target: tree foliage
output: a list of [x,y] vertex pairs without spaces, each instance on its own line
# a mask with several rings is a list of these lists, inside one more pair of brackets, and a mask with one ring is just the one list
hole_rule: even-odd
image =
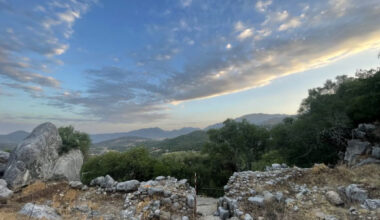
[[91,146],[91,141],[89,135],[83,132],[78,131],[74,130],[74,126],[69,126],[65,127],[60,127],[58,130],[60,136],[62,140],[62,145],[59,152],[60,154],[65,153],[71,150],[72,149],[80,149],[83,155],[86,160],[88,156],[89,147]]

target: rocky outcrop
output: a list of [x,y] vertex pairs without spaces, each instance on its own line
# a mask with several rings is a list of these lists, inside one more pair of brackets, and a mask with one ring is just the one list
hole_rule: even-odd
[[2,176],[6,168],[6,166],[8,162],[10,154],[9,153],[4,151],[0,151],[0,177]]
[[17,188],[29,184],[32,180],[37,179],[47,180],[52,177],[53,172],[53,168],[58,157],[58,150],[61,145],[61,140],[57,128],[51,123],[44,123],[35,128],[29,136],[21,143],[17,146],[11,154],[3,177],[8,183],[11,188]]
[[31,203],[26,203],[19,212],[19,214],[38,219],[55,220],[60,220],[62,219],[60,215],[57,213],[55,209],[45,205],[38,205]]
[[352,139],[347,141],[346,151],[344,155],[344,160],[348,166],[362,166],[367,164],[371,164],[375,163],[380,164],[380,149],[379,144],[371,143],[370,139],[374,136],[374,131],[378,128],[373,124],[360,124],[357,128],[352,130]]
[[9,158],[4,174],[3,178],[7,181],[10,188],[16,189],[26,185],[35,180],[39,180],[62,179],[70,181],[75,180],[79,180],[79,174],[83,161],[82,153],[78,150],[72,150],[60,157],[58,153],[62,143],[62,141],[57,129],[53,124],[48,122],[40,125],[34,129],[30,135],[14,149]]
[[54,168],[53,169],[53,174],[52,178],[55,179],[61,179],[69,181],[79,181],[80,179],[80,171],[83,164],[83,155],[81,151],[79,150],[71,150],[71,151],[59,157],[55,164]]

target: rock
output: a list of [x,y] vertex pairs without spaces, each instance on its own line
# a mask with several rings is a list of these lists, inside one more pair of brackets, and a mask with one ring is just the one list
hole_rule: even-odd
[[152,187],[148,189],[148,194],[152,196],[153,195],[163,195],[164,193],[164,192],[163,188],[153,187]]
[[189,220],[189,217],[185,216],[184,217],[183,215],[182,220]]
[[366,208],[372,210],[377,210],[375,209],[380,208],[380,199],[366,199],[363,204]]
[[105,181],[105,177],[101,176],[99,177],[94,178],[96,179],[91,180],[90,185],[91,186],[100,186],[105,184],[104,181]]
[[8,183],[11,188],[18,188],[24,186],[37,179],[46,180],[50,179],[53,174],[53,170],[55,163],[58,158],[58,150],[61,145],[62,141],[57,129],[52,123],[44,123],[35,128],[29,136],[15,148],[11,154],[3,177]]
[[375,159],[380,159],[380,148],[377,144],[377,146],[372,147],[372,154],[371,152],[372,157],[377,158]]
[[326,197],[329,202],[336,206],[340,206],[344,204],[343,200],[342,200],[337,192],[333,191],[329,191],[326,193]]
[[247,213],[247,214],[244,215],[244,220],[253,220],[252,216]]
[[362,123],[363,124],[359,124],[358,127],[359,130],[364,132],[367,133],[368,133],[374,130],[375,128],[376,130],[376,126],[374,124]]
[[276,198],[275,197],[273,194],[267,191],[265,191],[263,192],[264,198],[264,202],[266,203],[270,203],[274,202]]
[[283,167],[279,164],[275,163],[276,164],[272,164],[272,169],[277,170],[282,168]]
[[0,180],[0,203],[6,203],[7,200],[13,195],[13,191],[12,191],[7,188],[7,184],[5,180],[1,179]]
[[48,206],[42,205],[37,205],[30,203],[26,203],[19,212],[19,214],[20,214],[32,217],[39,219],[56,220],[60,220],[62,219],[60,215],[59,216],[56,210]]
[[356,164],[358,156],[359,156],[365,153],[368,148],[370,147],[370,143],[366,141],[362,141],[357,139],[353,139],[348,141],[345,155],[344,159],[350,166]]
[[264,197],[260,196],[253,196],[255,197],[250,197],[249,196],[248,201],[255,205],[259,206],[263,206],[264,204]]
[[380,164],[380,160],[373,158],[367,158],[361,161],[355,165],[353,166],[355,167],[364,166],[362,165],[371,164]]
[[222,208],[223,207],[218,207],[218,210],[219,216],[221,220],[225,220],[229,218],[229,211]]
[[117,192],[118,191],[130,192],[137,191],[139,186],[140,186],[140,182],[137,180],[128,180],[130,181],[121,182],[117,183],[116,188]]
[[284,197],[282,192],[276,192],[274,195],[277,201],[279,202],[283,201]]
[[70,181],[69,184],[70,187],[76,189],[82,189],[83,185],[82,182],[78,181]]
[[188,207],[193,208],[194,208],[195,200],[194,201],[194,196],[190,194],[189,193],[186,197],[187,203]]
[[356,184],[352,184],[348,186],[347,186],[345,190],[345,194],[349,200],[353,201],[357,201],[361,203],[365,201],[368,197],[367,191],[359,188]]
[[157,181],[161,181],[166,179],[166,177],[162,176],[157,176],[155,180]]
[[71,181],[79,181],[80,179],[80,171],[83,164],[83,155],[81,151],[79,150],[72,150],[67,153],[59,157],[53,169],[53,175],[52,179],[57,179]]
[[100,186],[103,188],[110,189],[116,185],[117,183],[110,175],[106,175],[103,182]]
[[6,168],[6,166],[8,162],[10,155],[8,152],[2,151],[0,149],[0,176],[2,176]]

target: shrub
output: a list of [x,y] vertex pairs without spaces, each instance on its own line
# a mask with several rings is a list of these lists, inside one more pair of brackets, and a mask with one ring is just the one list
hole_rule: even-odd
[[60,148],[59,153],[62,154],[68,152],[72,149],[80,149],[85,159],[87,159],[88,155],[89,148],[91,144],[91,141],[88,134],[74,130],[74,127],[70,126],[66,126],[68,127],[61,127],[58,129],[60,137],[62,138],[62,144]]

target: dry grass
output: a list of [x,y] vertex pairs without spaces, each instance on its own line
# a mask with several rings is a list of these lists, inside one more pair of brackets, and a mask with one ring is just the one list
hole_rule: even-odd
[[295,182],[299,184],[305,184],[319,186],[331,186],[335,187],[345,185],[356,183],[365,185],[371,188],[375,187],[379,189],[380,185],[380,165],[374,164],[367,165],[351,169],[347,168],[345,165],[341,165],[333,169],[331,169],[323,165],[317,164],[319,165],[314,166],[310,171],[305,173],[305,175],[296,179]]

